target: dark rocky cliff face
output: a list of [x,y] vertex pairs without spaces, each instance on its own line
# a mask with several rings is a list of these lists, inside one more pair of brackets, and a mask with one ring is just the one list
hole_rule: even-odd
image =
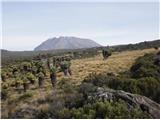
[[53,38],[47,40],[38,46],[34,49],[35,51],[46,50],[62,49],[75,49],[86,48],[98,47],[102,46],[92,40],[88,39],[79,38],[75,37],[63,37],[55,38],[57,37]]

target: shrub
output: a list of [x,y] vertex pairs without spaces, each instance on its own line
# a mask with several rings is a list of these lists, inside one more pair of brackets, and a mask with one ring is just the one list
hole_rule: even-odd
[[160,78],[160,68],[159,66],[154,64],[154,58],[157,56],[154,54],[146,54],[143,56],[138,58],[135,63],[131,68],[130,70],[131,72],[131,77],[136,78],[149,77],[153,77]]
[[30,92],[26,92],[28,93],[24,93],[21,97],[20,95],[19,100],[23,100],[29,98],[31,98],[33,95],[34,94]]
[[69,79],[62,78],[61,81],[58,82],[58,86],[62,91],[63,89],[63,93],[64,91],[67,95],[67,93],[71,93],[74,92],[75,88],[72,83],[71,83]]
[[28,72],[26,75],[27,79],[29,80],[31,84],[34,84],[36,80],[36,78],[32,73]]
[[21,65],[21,69],[25,71],[30,71],[31,69],[31,63],[27,62],[23,62]]
[[84,106],[77,109],[74,108],[70,110],[70,112],[71,118],[78,119],[98,119],[96,118],[102,119],[106,118],[113,119],[117,118],[117,119],[121,118],[125,119],[123,118],[150,118],[150,116],[146,113],[144,112],[140,109],[136,107],[132,108],[133,109],[128,109],[127,104],[123,101],[111,102],[111,103],[107,101],[103,102],[98,101],[92,104],[85,104]]
[[[85,88],[87,89],[81,89],[84,91],[88,90],[87,94],[91,93],[89,92],[94,88],[94,84],[96,86],[102,86],[107,87],[118,90],[122,90],[136,94],[140,94],[148,97],[153,100],[154,100],[159,103],[160,103],[160,87],[159,89],[160,84],[160,80],[159,78],[149,77],[145,77],[137,79],[129,78],[123,78],[115,76],[109,76],[104,74],[102,75],[98,75],[98,77],[92,77],[92,79],[85,80],[83,84],[85,85],[86,84],[90,85]],[[83,85],[81,86],[85,87]]]
[[16,80],[14,82],[16,83],[14,83],[16,88],[21,87],[19,86],[23,84],[23,81],[19,78],[18,77],[14,79]]
[[70,110],[67,108],[66,108],[62,109],[62,110],[58,112],[58,118],[63,119],[67,119],[71,118]]
[[1,98],[2,100],[6,100],[8,97],[8,91],[7,90],[2,88],[1,93]]
[[6,80],[7,74],[4,70],[2,71],[1,72],[1,78],[4,83]]

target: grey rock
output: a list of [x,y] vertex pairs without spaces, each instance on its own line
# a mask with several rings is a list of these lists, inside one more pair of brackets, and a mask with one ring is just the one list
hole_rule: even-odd
[[139,95],[135,94],[133,94],[120,90],[115,90],[107,88],[101,88],[99,87],[96,92],[89,96],[88,99],[89,101],[93,101],[98,99],[99,100],[105,101],[105,100],[109,101],[113,101],[116,100],[121,99],[128,103],[131,106],[136,106],[140,107],[143,111],[147,111],[152,117],[157,119],[160,118],[160,106],[159,104],[144,96]]

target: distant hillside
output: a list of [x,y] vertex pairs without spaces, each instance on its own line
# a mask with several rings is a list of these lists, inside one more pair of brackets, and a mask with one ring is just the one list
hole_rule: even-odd
[[[64,49],[54,50],[38,51],[13,51],[1,50],[2,65],[10,63],[12,63],[18,60],[19,61],[26,59],[28,60],[33,58],[33,57],[41,55],[41,56],[48,57],[50,56],[63,54],[68,53],[78,53],[79,55],[79,52],[81,56],[85,56],[85,54],[83,54],[89,52],[91,55],[92,53],[95,54],[96,52],[97,51],[102,50],[103,47],[105,47],[105,46],[101,46],[99,47],[90,48],[76,49]],[[151,48],[158,47],[160,47],[160,40],[156,40],[152,41],[147,41],[139,43],[133,44],[121,45],[111,46],[109,47],[113,48],[113,51],[117,51],[121,52],[119,51],[134,50],[139,50]]]
[[151,48],[156,47],[160,47],[160,40],[159,39],[157,40],[149,41],[139,42],[141,43],[132,44],[120,45],[112,46],[113,49],[114,47],[114,51],[118,51],[133,50],[137,50]]
[[98,47],[102,46],[92,40],[88,39],[73,37],[61,37],[57,38],[55,37],[50,39],[49,39],[42,43],[33,50],[37,51],[48,50],[63,49],[75,49],[86,48]]

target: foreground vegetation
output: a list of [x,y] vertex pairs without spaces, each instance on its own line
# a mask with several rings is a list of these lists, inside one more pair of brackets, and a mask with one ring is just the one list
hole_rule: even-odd
[[88,77],[84,80],[84,82],[91,83],[96,86],[98,86],[103,87],[103,86],[118,90],[123,90],[131,93],[138,94],[146,96],[159,103],[160,103],[160,88],[157,86],[160,86],[160,63],[156,64],[156,59],[160,59],[157,57],[160,55],[152,54],[146,54],[142,57],[139,57],[131,68],[130,71],[128,71],[121,73],[118,75],[117,76],[112,73],[102,74],[93,74]]
[[[7,84],[2,84],[2,118],[154,118],[147,110],[142,108],[139,106],[130,105],[124,100],[120,98],[111,100],[100,100],[98,99],[91,101],[88,99],[96,92],[99,87],[106,89],[110,88],[117,90],[122,90],[137,94],[143,95],[159,103],[160,90],[158,86],[160,86],[160,69],[159,64],[155,62],[158,56],[156,51],[152,50],[149,50],[148,53],[152,52],[151,54],[147,54],[142,56],[145,52],[143,54],[139,51],[135,52],[135,54],[132,53],[133,57],[128,64],[126,62],[119,67],[119,69],[112,70],[111,66],[107,69],[112,60],[113,63],[112,65],[116,63],[116,55],[118,60],[122,60],[117,62],[116,66],[126,58],[128,59],[130,57],[122,57],[127,53],[114,54],[111,58],[104,62],[99,55],[94,58],[85,59],[81,62],[85,63],[82,71],[78,78],[75,74],[81,71],[76,72],[76,70],[81,70],[82,68],[76,63],[81,60],[74,60],[72,68],[73,70],[73,77],[62,77],[60,72],[58,77],[61,80],[59,80],[55,88],[53,90],[48,79],[48,74],[46,70],[46,77],[45,86],[42,88],[38,88],[36,84],[37,80],[31,75],[32,81],[34,78],[35,82],[33,86],[31,83],[30,89],[26,92],[21,91],[21,89],[17,92],[15,84],[11,78],[12,74],[7,74],[6,81]],[[85,71],[86,65],[95,70],[93,71]],[[138,52],[140,57],[134,62],[135,56]],[[87,75],[82,77],[80,76],[85,72],[90,75]],[[76,85],[77,81],[84,81],[81,83],[77,84]],[[96,74],[95,72],[96,67],[97,69]],[[97,66],[91,66],[95,64]],[[123,65],[126,64],[126,66]],[[75,68],[78,67],[78,69]]]

